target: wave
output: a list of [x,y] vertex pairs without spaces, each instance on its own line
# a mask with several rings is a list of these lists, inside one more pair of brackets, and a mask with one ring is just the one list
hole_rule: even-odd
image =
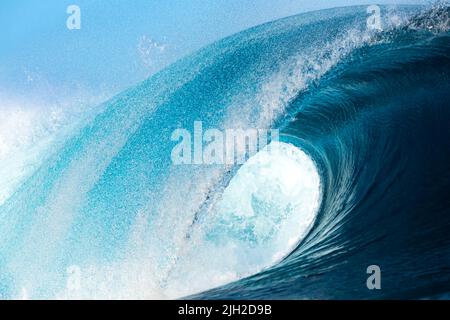
[[[173,298],[201,292],[192,298],[424,298],[448,293],[450,258],[448,251],[450,164],[448,93],[450,71],[448,21],[448,8],[444,6],[422,13],[420,7],[402,6],[395,13],[403,22],[382,32],[368,31],[366,7],[348,7],[308,13],[268,23],[221,40],[180,61],[104,104],[99,115],[85,120],[64,143],[55,144],[54,150],[0,207],[0,294],[8,299],[24,293],[33,298]],[[209,128],[279,128],[281,140],[274,155],[261,151],[241,166],[174,166],[171,162],[171,133],[178,128],[190,128],[197,119]],[[369,291],[366,286],[366,267],[375,264],[381,266],[383,290]],[[79,285],[73,286],[74,273],[79,276]]]

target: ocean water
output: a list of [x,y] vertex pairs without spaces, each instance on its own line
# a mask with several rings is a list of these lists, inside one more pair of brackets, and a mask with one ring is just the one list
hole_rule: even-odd
[[[179,61],[100,106],[94,114],[86,113],[68,121],[42,119],[43,126],[21,131],[23,144],[12,138],[3,140],[2,174],[0,196],[0,296],[4,298],[151,298],[165,299],[185,297],[207,299],[357,299],[446,297],[450,288],[450,108],[450,59],[449,8],[443,5],[433,8],[397,6],[382,31],[368,31],[366,7],[347,7],[307,13],[271,22],[223,39]],[[202,121],[203,128],[267,128],[280,130],[280,142],[272,142],[242,165],[173,165],[171,132],[182,127],[192,131],[195,121]],[[367,290],[367,266],[379,265],[382,276],[382,290]],[[20,124],[27,129],[36,125],[35,115],[31,121]]]

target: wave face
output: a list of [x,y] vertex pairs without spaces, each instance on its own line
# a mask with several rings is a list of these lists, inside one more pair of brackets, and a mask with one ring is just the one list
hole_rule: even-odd
[[[182,60],[104,104],[99,115],[85,118],[69,137],[56,139],[32,171],[0,205],[0,293],[1,297],[62,298],[174,298],[199,293],[190,297],[207,299],[222,298],[424,298],[445,296],[450,290],[450,197],[450,36],[448,30],[448,8],[442,7],[420,13],[419,7],[396,7],[401,24],[381,32],[368,31],[366,7],[351,7],[308,13],[272,22],[222,40]],[[191,129],[197,119],[210,128],[280,128],[281,141],[276,152],[268,156],[260,152],[241,166],[199,165],[173,166],[171,133],[178,128]],[[382,290],[366,289],[366,267],[377,264],[381,268]],[[2,189],[12,189],[4,179]]]

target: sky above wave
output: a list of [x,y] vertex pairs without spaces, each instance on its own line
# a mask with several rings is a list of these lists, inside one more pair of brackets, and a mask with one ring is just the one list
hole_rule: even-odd
[[[54,104],[69,99],[89,103],[94,94],[100,100],[119,92],[141,81],[170,63],[216,40],[256,25],[303,12],[340,6],[360,4],[372,4],[374,1],[354,0],[197,0],[138,0],[132,1],[56,0],[0,1],[0,100],[41,100],[45,103]],[[67,15],[66,10],[73,3],[81,8],[81,30],[68,30],[66,26]],[[384,0],[384,4],[424,4],[430,2],[425,0]]]

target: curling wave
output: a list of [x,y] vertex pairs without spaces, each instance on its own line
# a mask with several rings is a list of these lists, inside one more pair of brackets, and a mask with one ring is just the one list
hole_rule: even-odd
[[[224,39],[175,64],[103,105],[103,112],[82,124],[71,137],[54,145],[52,151],[0,206],[0,295],[9,298],[25,293],[33,298],[172,298],[201,292],[195,298],[422,298],[448,294],[450,261],[448,228],[450,224],[448,192],[450,185],[449,105],[450,45],[448,29],[448,8],[444,6],[420,13],[421,7],[397,7],[396,16],[402,18],[401,26],[386,26],[386,32],[367,31],[365,7],[351,7],[308,13],[272,22]],[[280,128],[282,141],[269,144],[276,152],[261,151],[240,167],[171,165],[171,132],[178,128],[190,128],[196,119],[213,128]],[[368,291],[365,285],[367,265],[379,265],[383,273],[383,290]],[[75,272],[79,277],[78,287],[66,285]]]

